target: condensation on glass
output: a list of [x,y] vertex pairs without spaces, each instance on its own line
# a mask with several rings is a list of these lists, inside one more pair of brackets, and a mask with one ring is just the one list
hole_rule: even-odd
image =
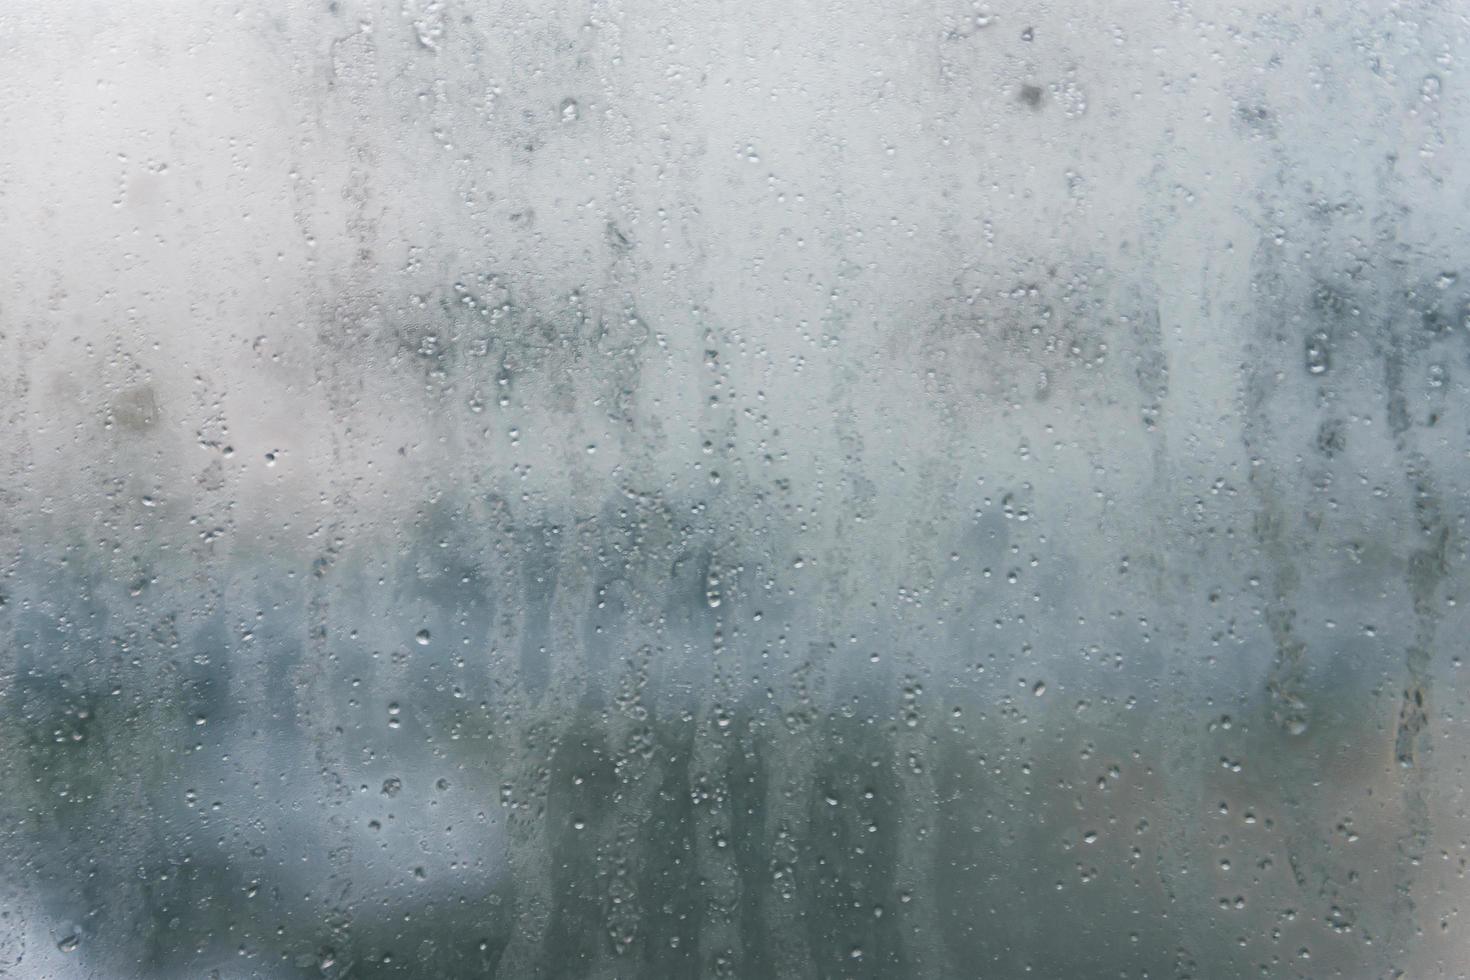
[[1470,383],[1470,25],[1456,3],[928,3],[372,0],[200,3],[15,0],[0,15],[0,976],[31,978],[1006,978],[1465,977],[1470,962],[1466,667]]

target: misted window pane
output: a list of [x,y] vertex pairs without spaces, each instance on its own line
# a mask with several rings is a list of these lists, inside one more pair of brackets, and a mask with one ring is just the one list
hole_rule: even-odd
[[1464,6],[1433,2],[669,3],[662,0],[283,0],[279,2],[10,0],[0,23],[0,976],[24,978],[1015,978],[1464,977],[1470,968],[1470,718],[1465,678],[1470,490],[1470,98]]

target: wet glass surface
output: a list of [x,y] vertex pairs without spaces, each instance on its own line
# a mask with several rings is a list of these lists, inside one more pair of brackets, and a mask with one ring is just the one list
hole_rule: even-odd
[[1433,3],[840,3],[460,2],[109,3],[61,0],[0,8],[0,976],[66,978],[1463,977],[1470,970],[1465,649],[1470,475],[1467,22],[1457,5]]

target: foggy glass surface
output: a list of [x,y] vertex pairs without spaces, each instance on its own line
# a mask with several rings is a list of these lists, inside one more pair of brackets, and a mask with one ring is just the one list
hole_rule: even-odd
[[28,978],[1412,978],[1470,975],[1470,727],[1465,670],[1470,439],[1470,21],[1462,4],[1433,2],[820,2],[11,0],[0,7],[0,976]]

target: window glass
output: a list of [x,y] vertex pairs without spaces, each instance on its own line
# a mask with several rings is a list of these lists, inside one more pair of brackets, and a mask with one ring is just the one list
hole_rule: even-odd
[[12,0],[0,21],[0,975],[31,978],[995,978],[1460,977],[1470,962],[1466,668],[1470,472],[1467,20],[1457,4],[1425,2],[876,3],[613,0],[287,0],[281,3]]

